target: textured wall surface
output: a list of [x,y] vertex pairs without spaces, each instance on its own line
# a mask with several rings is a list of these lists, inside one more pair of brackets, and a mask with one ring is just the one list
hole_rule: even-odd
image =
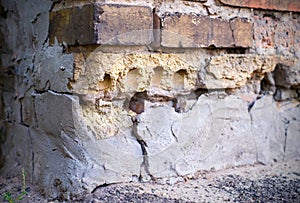
[[300,159],[300,2],[295,0],[278,1],[264,0],[259,4],[255,1],[215,0],[101,0],[59,1],[37,0],[1,0],[0,9],[1,14],[0,29],[1,50],[0,91],[0,173],[12,175],[20,173],[21,168],[25,168],[31,182],[37,183],[43,193],[50,197],[62,196],[68,199],[76,193],[86,190],[90,192],[98,186],[111,183],[160,179],[164,182],[170,178],[191,175],[198,171],[258,163],[270,164],[277,161]]

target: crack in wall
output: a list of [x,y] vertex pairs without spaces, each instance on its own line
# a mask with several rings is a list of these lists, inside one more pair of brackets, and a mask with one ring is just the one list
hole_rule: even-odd
[[31,174],[31,181],[33,181],[34,174],[35,170],[35,165],[34,160],[35,162],[35,157],[34,150],[33,152],[34,147],[30,130],[30,128],[28,128],[28,134],[30,141],[29,139],[30,143],[31,147],[30,146],[31,152],[31,167],[32,167],[31,171],[32,169]]
[[287,137],[287,133],[290,121],[291,120],[289,120],[286,118],[283,119],[284,127],[284,131],[285,135],[284,142],[284,146],[283,151],[284,149],[283,153],[284,151],[283,156],[283,160],[285,160],[286,150]]
[[229,25],[231,32],[234,45],[235,47],[236,45],[236,40],[234,34],[234,29],[232,23],[235,18],[234,18],[229,21]]
[[36,90],[35,88],[34,92],[35,93],[33,94],[40,95],[50,92],[57,94],[66,95],[77,95],[69,92],[62,92],[49,89],[45,90]]
[[173,127],[173,123],[171,126],[171,132],[176,141],[177,142],[178,142],[178,138],[174,132]]
[[[248,112],[250,119],[250,124],[252,130],[253,128],[253,116],[251,110],[255,103],[255,101],[258,99],[256,98],[257,99],[253,101],[252,104],[253,105],[248,105]],[[264,163],[260,162],[258,156],[259,156],[258,153],[258,147],[254,137],[252,135],[251,138],[253,141],[255,148],[255,158],[257,163],[259,163],[263,164]]]
[[[256,102],[257,101],[263,97],[260,95],[258,95],[255,100],[249,103],[248,106],[248,113],[250,117],[250,122],[251,130],[253,130],[253,122],[254,120],[253,115],[251,110],[252,110]],[[255,148],[255,158],[257,163],[265,165],[266,163],[263,162],[259,160],[259,153],[258,149],[259,151],[258,145],[256,141],[256,138],[253,136],[251,136],[251,138],[253,141]]]
[[150,173],[149,166],[149,158],[148,153],[146,147],[148,147],[146,142],[143,139],[138,133],[137,126],[139,122],[137,117],[132,119],[133,123],[133,130],[132,128],[133,136],[134,136],[141,147],[143,158],[143,160],[140,166],[140,170],[139,181],[141,181],[143,180],[142,171],[142,167],[145,170],[146,174],[150,176],[151,180],[155,181],[155,177]]

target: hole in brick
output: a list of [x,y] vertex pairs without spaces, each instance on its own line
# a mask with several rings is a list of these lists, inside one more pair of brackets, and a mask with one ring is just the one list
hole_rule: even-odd
[[138,70],[139,69],[133,68],[135,69],[132,69],[128,72],[124,82],[124,84],[126,91],[136,91],[134,90],[138,89],[138,80],[141,76]]
[[163,75],[163,71],[164,71],[162,67],[158,67],[154,68],[154,73],[151,79],[151,86],[159,86]]
[[144,113],[145,104],[145,100],[147,97],[147,92],[145,91],[143,92],[139,92],[135,93],[135,94],[131,99],[129,103],[129,109],[138,114],[142,113],[143,111]]
[[184,89],[185,81],[185,79],[187,75],[187,71],[182,69],[174,73],[173,78],[173,87],[176,89]]
[[101,90],[105,90],[109,89],[112,85],[112,80],[109,74],[105,73],[103,80],[104,81],[100,81],[98,85]]

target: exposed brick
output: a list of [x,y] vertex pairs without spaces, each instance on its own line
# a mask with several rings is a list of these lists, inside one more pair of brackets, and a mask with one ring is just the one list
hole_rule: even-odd
[[150,44],[153,39],[152,27],[153,29],[153,16],[152,11],[150,7],[138,6],[134,6],[116,5],[112,4],[110,5],[102,5],[97,8],[96,18],[97,20],[96,27],[98,31],[98,38],[97,43],[100,44]]
[[294,46],[295,52],[297,57],[300,58],[300,20],[299,18],[297,19],[293,19],[292,21],[295,27],[294,28],[295,35],[294,36],[294,44],[295,42]]
[[236,18],[229,23],[231,23],[231,27],[232,29],[235,42],[235,46],[240,47],[251,47],[252,45],[252,41],[253,41],[251,36],[253,35],[253,25],[245,20],[246,19],[242,19]]
[[[167,16],[163,19],[162,24],[162,46],[169,47],[207,47],[211,46],[220,47],[234,47],[236,46],[247,47],[251,46],[252,42],[252,27],[250,23],[243,20],[235,20],[231,22],[219,19],[214,19],[202,16],[198,16],[191,14],[183,14],[181,15],[173,15]],[[239,31],[233,32],[232,27]]]
[[263,17],[259,16],[254,16],[254,40],[256,48],[262,48],[267,49],[265,48],[280,49],[290,49],[294,52],[295,51],[299,51],[299,43],[300,39],[298,27],[300,27],[298,20],[282,21],[278,20],[278,19],[267,16]]
[[53,12],[50,12],[50,19],[49,36],[51,45],[54,42],[55,36],[59,42],[63,41],[70,45],[81,44],[92,44],[96,42],[94,35],[93,16],[94,11],[94,6],[91,4],[82,7],[78,7],[68,8]]
[[131,45],[150,44],[153,39],[153,34],[152,30],[153,26],[153,17],[151,8],[143,6],[135,6],[111,4],[88,4],[81,7],[76,7],[68,8],[53,12],[50,13],[50,41],[52,44],[56,36],[59,42],[64,41],[70,45],[102,44],[114,44]]
[[270,17],[264,17],[254,16],[254,34],[255,46],[259,48],[265,48],[274,47],[275,41],[274,42],[275,28],[275,24],[274,20]]
[[274,10],[289,11],[300,12],[300,1],[298,0],[260,0],[262,1],[254,0],[219,0],[223,3],[227,5],[242,7],[256,8],[263,9]]

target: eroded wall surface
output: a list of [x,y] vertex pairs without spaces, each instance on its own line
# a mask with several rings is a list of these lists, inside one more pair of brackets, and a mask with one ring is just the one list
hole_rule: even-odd
[[25,168],[31,181],[38,184],[45,195],[66,199],[83,190],[91,191],[101,185],[120,182],[157,180],[163,183],[192,174],[200,170],[221,169],[228,167],[258,163],[268,164],[279,161],[300,159],[300,107],[299,103],[300,87],[300,3],[294,0],[280,1],[264,1],[259,4],[255,1],[215,0],[166,0],[124,1],[105,0],[91,1],[85,0],[77,1],[65,0],[59,1],[37,0],[26,1],[2,0],[0,6],[1,15],[0,124],[0,160],[1,174],[15,175]]

